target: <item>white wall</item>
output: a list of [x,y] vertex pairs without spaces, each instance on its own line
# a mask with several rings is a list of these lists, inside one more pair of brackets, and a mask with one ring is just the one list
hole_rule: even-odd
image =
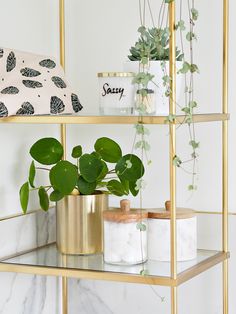
[[[66,5],[66,23],[67,43],[66,66],[67,76],[79,93],[86,112],[98,113],[98,93],[96,72],[104,71],[122,71],[129,48],[136,40],[136,30],[139,25],[138,0],[120,1],[103,0],[97,1],[67,0]],[[0,0],[0,18],[2,27],[0,29],[0,46],[13,48],[58,56],[58,0]],[[84,314],[127,313],[152,314],[156,312],[161,314],[168,313],[170,300],[168,288],[155,287],[156,291],[167,298],[162,304],[149,286],[132,285],[126,284],[71,280],[70,314],[79,312]],[[221,34],[222,8],[220,0],[212,1],[212,5],[196,0],[195,2],[201,14],[197,26],[198,39],[196,47],[196,57],[201,73],[196,82],[196,95],[202,112],[219,112],[221,108]],[[0,157],[2,168],[0,187],[1,217],[19,212],[18,191],[19,185],[24,181],[29,160],[25,157],[27,149],[35,139],[47,135],[58,136],[58,127],[52,126],[0,125],[0,139],[4,149]],[[178,172],[178,205],[191,207],[200,210],[221,210],[221,180],[220,169],[221,165],[220,142],[221,132],[219,123],[197,125],[197,134],[201,143],[199,169],[198,191],[190,198],[186,189],[189,179],[183,172]],[[180,306],[180,314],[222,314],[221,281],[221,267],[219,266],[183,285],[179,288]],[[144,206],[159,207],[169,198],[168,183],[168,130],[166,126],[151,126],[150,142],[152,146],[151,157],[153,163],[147,171],[146,181],[148,185],[144,193]],[[132,145],[134,130],[132,126],[96,126],[68,126],[69,137],[68,144],[69,148],[76,143],[81,143],[90,149],[98,136],[109,136],[120,142],[127,152]],[[6,290],[0,297],[0,313],[7,314],[30,313],[39,314],[38,302],[27,311],[23,307],[26,294],[21,288],[21,284],[10,284],[12,278],[2,273],[0,291]],[[230,159],[230,191],[229,198],[231,211],[236,211],[234,191],[235,156],[236,152],[234,142],[236,112],[234,104],[235,94],[234,79],[236,44],[231,30],[230,43],[230,110],[231,114],[229,155]],[[220,244],[220,225],[219,217],[211,216],[199,216],[199,247],[218,248]],[[188,140],[184,127],[178,130],[178,148],[185,153]],[[233,239],[231,245],[232,251],[230,292],[235,290],[233,279],[236,274],[233,265],[236,250]],[[57,299],[51,298],[44,309],[44,314],[57,313],[54,304]],[[235,239],[235,216],[230,218],[230,238]],[[230,297],[230,314],[236,311],[236,301]],[[21,280],[25,286],[34,278],[21,275]],[[235,12],[236,4],[231,1],[231,12]],[[235,21],[231,18],[231,29],[235,29]],[[155,2],[155,13],[160,1],[150,1]],[[12,307],[8,308],[3,304],[10,303]],[[138,200],[133,200],[133,205],[138,205]],[[33,201],[32,208],[38,206]],[[117,198],[111,201],[117,204]],[[16,304],[13,300],[18,300]]]

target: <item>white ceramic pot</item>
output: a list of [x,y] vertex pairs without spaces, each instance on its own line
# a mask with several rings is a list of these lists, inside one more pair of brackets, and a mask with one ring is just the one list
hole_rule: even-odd
[[[154,90],[155,95],[155,99],[156,115],[169,115],[169,97],[165,96],[166,89],[163,85],[163,82],[162,77],[165,75],[161,67],[161,61],[151,61],[150,63],[150,67],[149,72],[155,76],[156,77],[152,80],[156,83],[155,84],[151,82],[148,87],[149,88]],[[178,75],[177,73],[176,82],[176,96],[177,102],[180,102],[180,97],[184,87],[184,76],[180,74]],[[124,71],[138,73],[139,71],[139,61],[126,61],[124,64]],[[177,71],[181,68],[182,64],[182,62],[178,61],[176,63]],[[169,62],[166,62],[166,67],[167,75],[169,72]]]

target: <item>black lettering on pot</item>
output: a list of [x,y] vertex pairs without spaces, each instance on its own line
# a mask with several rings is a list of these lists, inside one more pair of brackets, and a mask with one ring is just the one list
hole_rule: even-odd
[[124,88],[111,88],[108,83],[105,83],[103,86],[103,91],[102,96],[104,97],[109,94],[120,94],[119,100],[121,100],[122,97],[125,97],[124,92]]

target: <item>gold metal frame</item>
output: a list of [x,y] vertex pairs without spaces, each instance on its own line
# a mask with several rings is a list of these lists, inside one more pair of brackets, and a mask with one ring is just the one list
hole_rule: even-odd
[[[64,69],[65,71],[65,4],[64,0],[59,0],[59,13],[60,17],[59,21],[60,33],[60,61],[61,65]],[[67,277],[63,276],[61,279],[62,283],[61,287],[62,291],[62,313],[64,314],[68,314],[68,282]],[[61,137],[61,141],[64,151],[63,155],[63,159],[66,159],[66,126],[63,122],[60,127]]]
[[[137,123],[152,124],[156,124],[167,125],[166,121],[167,117],[165,116],[145,116],[141,117],[137,116],[87,116],[80,115],[76,116],[65,116],[61,115],[59,116],[13,116],[0,119],[0,123],[13,123],[36,124],[133,124]],[[208,114],[197,114],[193,116],[193,122],[198,123],[214,122],[229,120],[230,117],[229,114],[213,113]],[[186,123],[186,117],[183,115],[177,115],[174,124],[181,124]],[[67,134],[62,133],[63,140]]]
[[[171,268],[171,278],[176,281],[177,277],[177,252],[176,219],[176,168],[173,162],[174,157],[176,154],[176,125],[170,122],[169,127],[169,135],[170,145],[169,152],[170,150],[169,157],[170,179],[170,198],[171,206],[170,229],[170,236]],[[169,111],[171,115],[176,115],[176,55],[176,44],[175,21],[175,1],[171,1],[169,5],[169,24],[170,36],[169,49],[170,53],[169,68],[170,84],[171,96],[169,99]],[[177,314],[178,310],[177,299],[177,287],[171,287],[171,314]]]
[[[145,284],[167,286],[174,288],[189,280],[229,258],[229,253],[219,252],[214,251],[214,255],[211,256],[193,266],[182,272],[176,275],[176,279],[166,276],[146,276],[134,274],[97,270],[78,269],[67,267],[67,255],[61,255],[61,262],[64,267],[45,266],[25,264],[20,264],[14,263],[8,260],[9,259],[21,256],[32,252],[38,251],[38,248],[25,251],[5,259],[1,259],[0,264],[0,271],[42,275],[57,276],[63,276],[63,278],[74,278],[87,279],[100,280],[117,281],[130,283]],[[65,296],[67,289],[67,285],[65,284],[63,296],[64,303],[63,304],[63,309],[67,303]],[[56,245],[53,243],[40,247],[39,249]],[[204,252],[205,250],[198,250]]]
[[[222,124],[222,181],[223,179],[222,186],[222,234],[223,232],[222,241],[222,248],[223,252],[228,252],[228,121],[224,121]],[[227,115],[228,111],[228,48],[229,40],[228,36],[229,32],[229,0],[223,0],[223,69],[222,92],[222,113]],[[228,260],[223,261],[223,313],[228,314]]]
[[[175,155],[176,147],[176,124],[184,123],[184,116],[177,116],[175,121],[169,125],[170,133],[170,142],[169,146],[170,154],[170,189],[171,211],[171,277],[158,277],[116,273],[98,271],[36,266],[32,265],[12,264],[4,262],[0,262],[0,271],[45,275],[62,276],[62,304],[63,314],[68,314],[68,288],[67,277],[118,281],[149,284],[156,284],[171,287],[171,314],[178,314],[177,297],[177,286],[219,263],[223,264],[223,314],[228,314],[228,260],[229,255],[228,250],[228,145],[228,121],[229,117],[228,110],[228,46],[229,0],[222,0],[223,6],[223,73],[222,88],[223,92],[222,107],[222,113],[194,115],[193,122],[201,122],[222,121],[222,212],[208,212],[198,211],[199,214],[222,214],[222,251],[191,268],[179,274],[177,272],[176,247],[176,170],[172,162]],[[140,117],[128,116],[124,117],[106,116],[43,116],[23,117],[10,117],[0,119],[0,123],[27,123],[60,124],[61,128],[61,139],[64,149],[64,159],[66,155],[66,124],[132,124],[136,123],[159,124],[165,124],[166,117]],[[175,106],[176,88],[175,39],[175,9],[176,1],[174,0],[169,3],[170,52],[170,71],[172,96],[170,100],[170,113],[175,114],[176,110]],[[60,16],[60,58],[61,64],[65,69],[65,5],[64,0],[59,0]],[[236,215],[236,213],[231,213],[232,215]]]

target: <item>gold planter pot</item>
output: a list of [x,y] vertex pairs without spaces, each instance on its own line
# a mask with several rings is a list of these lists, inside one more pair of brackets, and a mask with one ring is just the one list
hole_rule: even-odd
[[79,255],[94,254],[103,252],[103,221],[102,212],[108,208],[108,195],[97,192],[97,194],[91,195],[71,195],[64,197],[61,201],[57,202],[56,210],[57,216],[57,246],[59,251],[64,254]]

